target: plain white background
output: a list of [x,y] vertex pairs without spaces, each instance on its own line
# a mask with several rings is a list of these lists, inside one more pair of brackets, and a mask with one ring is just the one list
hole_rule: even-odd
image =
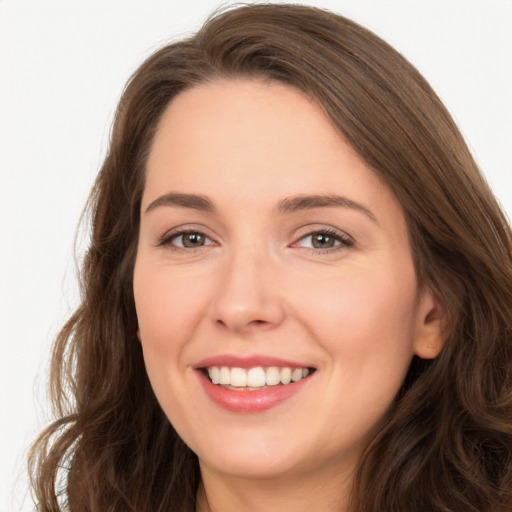
[[[219,4],[218,0],[90,0],[84,1],[0,0],[0,226],[1,230],[0,285],[0,512],[32,510],[24,473],[27,446],[49,416],[45,393],[50,342],[77,302],[73,241],[79,216],[96,173],[105,154],[112,115],[125,82],[144,58],[165,42],[192,33]],[[352,18],[378,33],[408,57],[433,85],[457,121],[476,158],[507,212],[512,213],[512,0],[312,0],[306,3],[328,8]]]

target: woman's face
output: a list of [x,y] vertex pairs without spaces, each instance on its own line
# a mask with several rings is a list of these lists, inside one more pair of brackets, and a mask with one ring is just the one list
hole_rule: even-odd
[[336,132],[320,109],[301,93],[285,85],[238,79],[201,85],[180,94],[167,109],[159,125],[149,157],[142,204],[140,234],[134,277],[134,290],[141,342],[148,374],[160,404],[179,434],[199,457],[203,472],[261,478],[332,471],[350,471],[382,416],[394,400],[414,354],[432,358],[438,351],[439,332],[434,300],[430,291],[419,293],[403,211],[390,191]]

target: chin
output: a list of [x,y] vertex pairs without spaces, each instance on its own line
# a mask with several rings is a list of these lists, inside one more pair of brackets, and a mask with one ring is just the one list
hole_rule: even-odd
[[256,480],[275,480],[301,472],[302,465],[300,461],[281,454],[273,454],[257,452],[251,449],[249,454],[248,452],[226,454],[221,457],[217,457],[213,460],[199,458],[201,468],[207,468],[221,474],[227,475],[234,478]]
[[250,432],[242,428],[235,429],[216,435],[212,434],[208,439],[203,438],[199,443],[190,442],[189,446],[198,456],[202,468],[206,467],[213,471],[234,477],[253,479],[274,479],[292,473],[305,465],[305,461],[310,460],[311,454],[299,449],[304,445],[303,441],[294,442],[286,434],[285,428],[280,434],[269,434],[267,426],[267,432],[259,435],[255,432]]

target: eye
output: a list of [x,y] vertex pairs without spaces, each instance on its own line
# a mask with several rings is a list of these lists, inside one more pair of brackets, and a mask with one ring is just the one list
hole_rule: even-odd
[[165,236],[160,240],[159,245],[163,246],[168,245],[172,246],[178,249],[192,249],[215,244],[214,242],[203,233],[198,231],[189,230],[185,231],[175,232]]
[[301,247],[314,250],[325,251],[335,250],[353,246],[354,242],[348,236],[332,230],[320,230],[311,232],[301,237],[298,241],[293,244],[293,247]]

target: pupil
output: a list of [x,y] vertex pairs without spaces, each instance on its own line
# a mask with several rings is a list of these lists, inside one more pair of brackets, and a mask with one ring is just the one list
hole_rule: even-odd
[[189,233],[184,235],[183,240],[183,245],[186,247],[193,247],[203,245],[204,241],[204,237],[202,234],[196,233]]
[[323,234],[318,234],[313,237],[313,245],[315,248],[319,248],[332,247],[334,243],[334,239],[331,237],[327,235]]

